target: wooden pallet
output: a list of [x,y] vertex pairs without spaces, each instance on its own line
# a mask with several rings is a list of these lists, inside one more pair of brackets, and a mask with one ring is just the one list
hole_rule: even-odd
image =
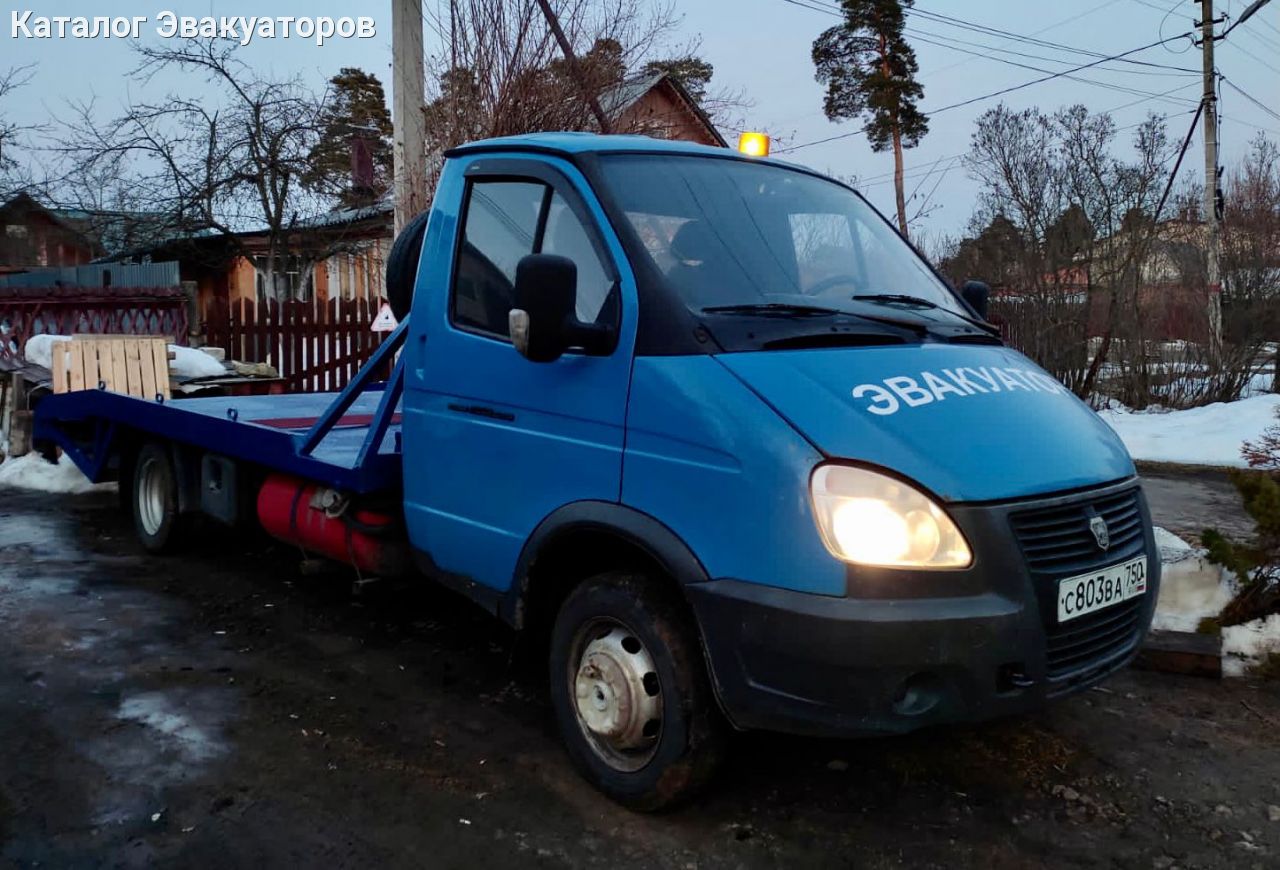
[[102,388],[139,398],[152,399],[160,396],[167,400],[171,395],[168,345],[171,339],[163,337],[107,336],[84,335],[53,344],[51,372],[55,394]]

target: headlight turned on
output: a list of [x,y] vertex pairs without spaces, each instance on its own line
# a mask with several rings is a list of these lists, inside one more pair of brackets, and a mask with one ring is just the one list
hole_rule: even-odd
[[837,558],[855,564],[879,567],[945,569],[966,568],[972,563],[972,553],[963,535],[943,509],[920,491],[897,479],[862,468],[832,464],[817,467],[811,478],[811,493],[816,519],[826,546]]

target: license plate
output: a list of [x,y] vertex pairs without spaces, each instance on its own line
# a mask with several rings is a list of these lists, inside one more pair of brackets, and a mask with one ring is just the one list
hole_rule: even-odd
[[1140,557],[1092,573],[1062,580],[1058,587],[1058,622],[1062,623],[1136,597],[1145,593],[1147,588],[1147,557]]

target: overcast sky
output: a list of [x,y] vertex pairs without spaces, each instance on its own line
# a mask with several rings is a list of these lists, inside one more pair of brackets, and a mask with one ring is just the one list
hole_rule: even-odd
[[[96,97],[104,109],[117,106],[129,96],[125,75],[134,62],[123,40],[35,40],[10,38],[9,17],[14,8],[38,15],[146,15],[150,21],[144,33],[153,40],[155,18],[166,8],[180,15],[370,15],[378,20],[375,39],[334,39],[321,48],[306,39],[255,41],[246,51],[247,61],[279,74],[299,72],[319,83],[344,66],[358,66],[390,79],[390,3],[384,0],[360,4],[330,0],[278,0],[269,5],[243,0],[159,0],[155,3],[96,0],[3,0],[0,6],[0,66],[35,63],[33,83],[10,98],[4,109],[30,121],[63,112],[66,101]],[[713,84],[743,91],[752,102],[744,126],[775,131],[792,147],[858,129],[858,124],[831,125],[821,113],[822,88],[814,81],[809,53],[813,39],[837,18],[784,0],[675,0],[683,19],[678,40],[701,37],[703,56],[716,66]],[[966,148],[975,117],[1001,100],[1016,108],[1038,105],[1048,110],[1074,102],[1113,112],[1120,127],[1139,122],[1149,110],[1168,115],[1171,139],[1184,136],[1201,87],[1199,74],[1110,62],[1077,74],[1102,85],[1060,78],[937,115],[923,144],[907,153],[907,193],[930,194],[936,207],[924,227],[931,234],[960,232],[971,213],[976,186],[957,159]],[[918,9],[1109,56],[1188,31],[1200,7],[1189,0],[918,0]],[[1057,72],[1090,62],[1091,57],[920,19],[910,20],[925,93],[922,108],[927,112],[1038,78],[1044,73],[999,62],[997,58]],[[1234,85],[1280,114],[1280,1],[1262,10],[1217,46],[1219,71]],[[857,175],[866,194],[884,211],[892,209],[891,154],[873,154],[863,136],[858,135],[790,151],[785,157],[842,176]],[[1280,122],[1228,85],[1223,87],[1221,136],[1227,163],[1240,155],[1260,129],[1280,141]],[[1200,69],[1200,52],[1184,40],[1129,57],[1194,71]],[[1199,174],[1203,164],[1198,135],[1182,171]],[[1218,0],[1218,11],[1239,16],[1248,0]],[[968,41],[959,50],[924,43],[925,39],[943,42]],[[438,37],[427,28],[428,51],[438,48]],[[828,6],[833,0],[797,0],[811,6]],[[997,53],[991,46],[1036,57]],[[1173,91],[1160,100],[1145,96]]]

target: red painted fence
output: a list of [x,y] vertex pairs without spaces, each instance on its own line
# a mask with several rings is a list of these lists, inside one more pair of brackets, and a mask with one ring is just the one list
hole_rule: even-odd
[[115,334],[171,337],[176,343],[186,344],[188,329],[186,298],[181,288],[79,287],[28,288],[20,287],[2,287],[0,291],[0,359],[21,359],[25,340],[36,334]]
[[371,331],[371,326],[381,306],[381,300],[351,299],[325,302],[297,301],[254,303],[243,299],[230,304],[216,299],[205,316],[207,344],[226,349],[228,359],[271,364],[285,380],[285,389],[290,392],[335,391],[345,386],[386,336]]

